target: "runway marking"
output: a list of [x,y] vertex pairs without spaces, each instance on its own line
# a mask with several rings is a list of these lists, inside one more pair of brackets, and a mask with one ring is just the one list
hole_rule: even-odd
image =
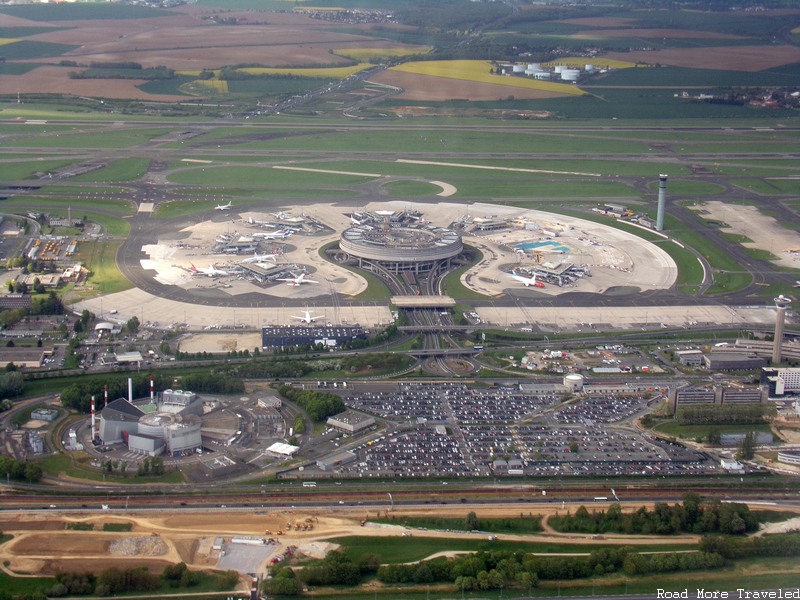
[[397,159],[396,162],[401,163],[427,165],[446,166],[453,167],[516,172],[572,175],[596,177],[601,177],[603,174],[593,173],[531,169],[507,167],[501,167],[485,165],[478,165],[455,163],[405,159]]
[[382,174],[366,173],[343,171],[308,168],[274,165],[273,168],[278,169],[312,172],[333,174],[346,175],[360,176],[376,178],[384,176]]

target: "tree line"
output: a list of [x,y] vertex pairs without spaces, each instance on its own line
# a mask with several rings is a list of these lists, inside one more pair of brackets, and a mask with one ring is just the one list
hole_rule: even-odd
[[238,573],[231,571],[212,575],[189,570],[186,564],[182,562],[176,565],[168,565],[160,574],[151,572],[145,567],[122,568],[114,566],[103,571],[98,575],[88,572],[60,572],[55,575],[55,582],[50,588],[23,595],[14,595],[0,590],[0,600],[44,600],[68,596],[81,596],[88,595],[107,596],[135,592],[155,592],[162,589],[173,588],[193,588],[204,580],[214,579],[213,588],[219,590],[232,590],[238,581]]
[[303,586],[354,586],[373,573],[381,583],[388,585],[452,584],[454,591],[482,591],[513,588],[528,590],[539,585],[541,580],[571,580],[624,572],[628,576],[681,571],[717,569],[725,565],[725,557],[713,552],[666,553],[650,555],[642,554],[629,547],[599,548],[587,556],[542,556],[510,551],[485,551],[449,558],[442,557],[410,564],[392,564],[380,566],[379,556],[365,555],[356,561],[341,551],[330,552],[324,560],[296,572],[286,566],[274,567],[271,578],[264,583],[264,592],[275,595],[294,596],[302,593]]
[[682,503],[671,506],[663,502],[656,503],[652,511],[642,507],[633,513],[623,514],[620,504],[614,503],[605,511],[589,511],[582,505],[574,514],[550,518],[548,523],[559,532],[599,533],[613,532],[627,534],[668,535],[682,533],[704,534],[715,533],[738,535],[756,531],[758,527],[758,519],[749,509],[747,505],[738,503],[704,502],[697,493],[686,493]]

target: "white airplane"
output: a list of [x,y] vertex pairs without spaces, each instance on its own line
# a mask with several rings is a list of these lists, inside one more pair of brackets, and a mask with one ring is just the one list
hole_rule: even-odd
[[797,280],[794,285],[793,287],[800,288],[800,280]]
[[531,277],[526,277],[519,275],[515,273],[511,273],[510,277],[519,282],[524,284],[526,287],[533,286],[540,288],[544,288],[545,286],[543,283],[536,280],[536,276],[535,274]]
[[274,227],[274,225],[271,221],[254,219],[252,216],[248,216],[247,223],[251,225],[258,225],[270,227]]
[[267,254],[259,255],[257,252],[241,261],[243,263],[252,263],[263,262],[268,261],[275,262],[280,253]]
[[306,308],[304,312],[304,316],[292,316],[293,319],[297,319],[305,323],[310,324],[319,319],[323,317],[312,315],[310,311]]
[[260,238],[267,239],[284,239],[290,237],[294,232],[290,229],[285,229],[281,231],[269,232],[259,232],[251,234],[250,237]]
[[226,204],[221,204],[217,205],[214,209],[215,210],[223,211],[231,209],[232,205],[232,204],[231,200]]
[[287,282],[291,286],[297,287],[305,283],[319,283],[313,280],[305,279],[305,273],[301,273],[301,274],[293,278],[281,278],[277,281],[283,281]]
[[227,271],[214,268],[216,267],[211,266],[204,268],[202,267],[198,269],[196,266],[190,263],[192,273],[196,275],[205,275],[210,277],[221,276],[231,274]]

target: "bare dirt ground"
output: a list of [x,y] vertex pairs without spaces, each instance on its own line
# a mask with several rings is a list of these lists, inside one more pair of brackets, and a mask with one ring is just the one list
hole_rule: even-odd
[[705,219],[723,222],[729,226],[722,230],[747,237],[751,241],[742,243],[746,247],[769,251],[777,258],[773,261],[779,266],[791,268],[800,268],[800,238],[796,231],[784,227],[772,217],[764,214],[753,206],[740,205],[732,206],[720,201],[698,203],[693,209],[700,213]]
[[[7,572],[51,575],[59,570],[79,570],[100,571],[115,565],[144,565],[159,571],[165,564],[183,562],[194,568],[213,568],[220,553],[211,549],[212,541],[220,536],[228,542],[234,536],[272,537],[277,540],[272,554],[280,554],[287,546],[297,546],[307,556],[320,557],[337,546],[328,540],[340,536],[371,536],[402,537],[410,533],[405,527],[372,523],[361,526],[361,520],[386,514],[382,511],[348,507],[342,509],[239,511],[196,511],[188,509],[155,513],[130,513],[122,515],[62,514],[52,511],[47,514],[25,513],[0,519],[0,530],[15,537],[0,547],[0,563],[5,564]],[[503,539],[522,541],[552,541],[559,539],[573,543],[596,544],[590,535],[560,534],[547,527],[545,533],[534,535],[504,535]],[[519,507],[499,506],[481,506],[474,509],[479,518],[519,516]],[[451,537],[483,539],[485,534],[463,532],[459,533],[414,529],[413,537]],[[604,535],[604,543],[648,544],[659,538],[647,536],[620,536]],[[440,509],[426,507],[414,509],[397,509],[393,515],[438,516]],[[108,522],[125,522],[133,524],[132,532],[117,533],[102,532],[102,525]],[[75,521],[95,524],[94,531],[72,531],[64,529],[66,523]],[[684,543],[695,540],[697,536],[677,536],[659,540],[660,543]],[[564,511],[560,507],[536,507],[534,514],[546,516]],[[297,531],[295,525],[308,523],[314,525],[311,531]]]
[[712,47],[703,48],[701,53],[694,48],[672,49],[657,51],[612,52],[603,55],[607,58],[635,62],[702,69],[718,69],[755,72],[800,61],[800,48],[792,46],[777,45],[751,46]]

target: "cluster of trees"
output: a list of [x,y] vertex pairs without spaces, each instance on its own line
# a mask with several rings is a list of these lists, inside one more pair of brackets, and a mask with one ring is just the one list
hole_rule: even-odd
[[757,530],[759,521],[746,504],[713,502],[703,502],[697,493],[688,493],[684,495],[683,503],[670,506],[665,503],[656,503],[652,511],[642,507],[633,513],[623,514],[620,504],[614,503],[605,511],[595,511],[591,513],[582,505],[575,514],[551,518],[548,523],[555,529],[562,532],[600,533],[613,532],[632,534],[647,534],[666,535],[684,532],[699,534],[710,533],[718,533],[738,535]]
[[212,371],[203,373],[192,373],[184,375],[181,379],[182,388],[198,392],[214,393],[223,394],[240,394],[244,392],[244,384],[243,380],[228,373],[220,371]]
[[343,371],[354,373],[366,370],[374,370],[379,371],[391,369],[399,369],[410,366],[414,363],[414,359],[410,356],[391,353],[372,353],[370,354],[358,354],[344,358],[341,362],[341,367]]
[[335,551],[329,553],[320,563],[306,567],[299,574],[299,579],[309,585],[327,586],[332,585],[343,585],[354,586],[360,582],[362,576],[375,573],[380,565],[378,557],[373,555],[364,556],[359,561],[355,561],[343,552]]
[[0,456],[0,479],[4,479],[9,478],[20,481],[25,481],[33,483],[38,482],[43,475],[42,470],[38,465],[28,462],[16,460],[7,456]]
[[303,586],[302,582],[298,580],[293,569],[286,567],[279,567],[273,573],[271,579],[265,580],[262,586],[262,591],[269,596],[293,596],[298,595],[302,592]]
[[345,404],[341,397],[331,393],[299,389],[286,385],[282,385],[277,389],[281,395],[301,406],[308,414],[313,421],[320,422],[328,417],[339,413],[345,411]]
[[0,396],[7,396],[14,397],[22,395],[24,391],[24,380],[23,375],[19,371],[6,369],[6,371],[0,371]]
[[95,318],[94,314],[87,310],[83,310],[79,318],[75,322],[73,326],[73,330],[77,333],[81,333],[89,330],[89,323]]
[[726,406],[704,405],[689,405],[679,408],[676,415],[678,422],[683,425],[732,424],[742,424],[763,423],[767,417],[776,415],[776,406],[769,404],[734,404]]
[[250,362],[233,366],[232,370],[245,379],[273,379],[300,378],[314,370],[307,362],[301,361],[282,360],[273,362]]
[[718,536],[707,536],[701,540],[700,549],[705,552],[717,553],[728,559],[735,559],[759,556],[800,556],[800,532],[782,534],[766,535],[758,537],[738,538]]
[[144,476],[151,475],[160,476],[165,473],[165,468],[163,458],[159,456],[155,456],[151,458],[145,458],[139,465],[137,472],[137,476]]
[[[62,572],[55,575],[56,584],[39,595],[30,596],[32,600],[45,599],[49,597],[61,597],[79,595],[91,595],[106,596],[131,592],[154,592],[164,587],[175,588],[192,588],[201,582],[202,574],[196,571],[190,571],[185,563],[165,567],[161,574],[150,573],[146,567],[126,568],[111,567],[97,576],[92,573]],[[233,588],[239,579],[236,572],[228,571],[221,576],[216,587],[225,590]],[[5,596],[0,591],[0,600],[12,599],[10,595]]]

